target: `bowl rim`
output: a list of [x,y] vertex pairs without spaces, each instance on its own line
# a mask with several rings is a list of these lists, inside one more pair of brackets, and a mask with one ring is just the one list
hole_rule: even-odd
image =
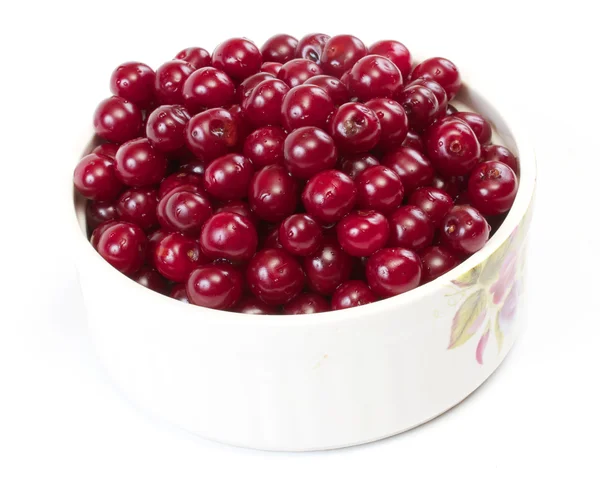
[[[172,311],[189,312],[190,317],[196,315],[198,324],[214,323],[223,324],[257,324],[263,326],[278,326],[294,327],[308,325],[330,326],[352,320],[367,320],[375,314],[396,309],[410,304],[417,300],[429,297],[451,285],[451,281],[480,264],[491,256],[508,238],[527,213],[534,198],[537,171],[535,153],[523,127],[514,102],[497,92],[490,98],[490,94],[482,95],[479,91],[472,88],[464,79],[464,71],[460,70],[463,74],[463,86],[458,98],[475,97],[495,112],[495,106],[502,106],[495,114],[492,124],[504,123],[508,128],[505,135],[511,138],[518,154],[520,173],[518,192],[513,205],[501,226],[481,250],[469,257],[453,269],[436,279],[404,293],[366,305],[334,311],[302,315],[260,315],[246,314],[208,308],[183,303],[166,295],[154,292],[137,283],[105,262],[89,242],[80,224],[85,216],[85,210],[78,209],[78,195],[73,187],[72,178],[73,165],[68,165],[69,202],[72,212],[70,227],[76,232],[73,238],[76,242],[79,250],[75,252],[77,257],[86,257],[103,272],[106,278],[125,290],[142,291],[139,296],[147,299],[149,304],[160,304],[173,305]],[[87,126],[81,133],[72,158],[78,161],[89,150],[95,138],[92,126]],[[225,319],[217,317],[224,312],[228,315]]]

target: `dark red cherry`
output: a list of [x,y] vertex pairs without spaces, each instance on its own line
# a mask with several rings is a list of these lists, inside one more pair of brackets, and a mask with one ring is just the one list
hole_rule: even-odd
[[107,202],[95,201],[89,200],[86,205],[86,221],[89,228],[93,230],[101,224],[110,221],[117,219],[118,215],[116,209],[114,201]]
[[443,247],[437,246],[431,246],[420,252],[420,256],[422,265],[422,273],[421,284],[431,281],[446,273],[458,265],[461,261],[453,252]]
[[407,194],[411,193],[417,188],[431,184],[434,176],[434,170],[430,161],[421,153],[411,148],[402,146],[394,149],[386,154],[381,161],[383,165],[393,170],[400,179]]
[[337,286],[350,278],[353,262],[352,257],[342,250],[342,249],[333,235],[325,238],[320,248],[314,253],[304,259],[304,268],[307,278],[309,287],[314,291],[320,294],[328,295],[333,293]]
[[195,269],[191,272],[186,283],[186,292],[190,303],[196,305],[214,309],[226,309],[235,305],[242,295],[243,283],[243,278],[240,272],[235,268],[225,263],[201,266]]
[[256,215],[250,208],[248,202],[240,200],[234,200],[228,202],[221,206],[215,209],[215,213],[229,212],[240,215],[246,218],[256,225],[259,221]]
[[456,119],[450,119],[436,124],[428,130],[426,142],[426,151],[429,158],[438,172],[445,176],[459,176],[468,174],[478,162],[480,157],[480,144],[471,128],[466,123]]
[[175,59],[167,62],[163,64],[157,69],[155,79],[155,86],[156,98],[161,105],[169,104],[170,105],[174,104],[183,105],[183,87],[186,81],[195,69],[188,63],[182,60]]
[[108,143],[103,143],[95,147],[92,151],[93,154],[95,154],[107,157],[113,160],[115,159],[116,153],[119,147],[119,144],[112,143],[106,142]]
[[259,315],[273,315],[278,313],[277,308],[273,306],[269,305],[265,303],[259,299],[253,296],[246,296],[240,301],[236,305],[233,311],[244,314]]
[[117,96],[113,96],[102,101],[95,110],[93,121],[94,129],[97,135],[111,142],[119,144],[131,140],[140,134],[142,126],[142,114],[139,108],[135,104],[123,98]]
[[368,153],[357,153],[353,154],[347,154],[342,157],[339,163],[339,170],[343,172],[355,181],[358,175],[370,167],[379,165],[379,161],[375,157]]
[[192,238],[177,232],[161,237],[155,245],[153,256],[153,266],[165,277],[174,282],[185,282],[192,270],[199,266],[207,261],[201,253],[198,242]]
[[156,213],[158,202],[157,189],[139,188],[137,189],[129,189],[122,193],[116,204],[116,209],[120,220],[132,223],[147,231],[158,224]]
[[330,304],[323,296],[313,293],[301,293],[293,299],[283,306],[283,314],[289,315],[312,314],[326,312],[331,309]]
[[412,68],[412,63],[411,54],[404,44],[393,40],[380,40],[369,47],[369,54],[376,54],[387,58],[393,62],[401,72],[403,79],[408,79],[410,73]]
[[165,229],[169,231],[178,231],[190,235],[195,235],[199,233],[204,223],[212,214],[212,208],[207,197],[203,194],[186,190],[186,186],[179,189],[175,189],[165,195],[160,201],[157,208],[157,215],[160,225]]
[[375,302],[378,299],[364,281],[360,280],[350,280],[339,285],[334,292],[331,299],[331,306],[332,310],[338,310],[365,305]]
[[277,165],[269,165],[256,172],[250,184],[248,195],[248,200],[253,211],[262,219],[271,222],[278,222],[295,212],[298,200],[298,187],[297,183],[284,167]]
[[260,241],[260,245],[261,249],[284,249],[283,245],[279,242],[279,226],[275,226],[268,231],[265,236],[264,232],[258,235],[262,235],[262,240]]
[[374,293],[381,297],[385,298],[397,295],[418,287],[421,277],[421,263],[417,254],[411,250],[400,248],[384,248],[374,254],[368,259],[366,267],[366,276],[368,284]]
[[438,101],[434,93],[427,87],[417,84],[410,84],[401,91],[397,97],[397,101],[403,106],[409,121],[410,126],[417,131],[423,131],[439,117],[440,109]]
[[427,215],[433,226],[437,228],[441,223],[443,219],[453,206],[454,205],[452,197],[444,191],[433,187],[423,187],[414,191],[410,197],[408,203],[421,209]]
[[339,242],[344,251],[353,256],[358,257],[369,256],[386,245],[390,232],[390,227],[387,219],[381,213],[373,211],[359,211],[351,213],[343,218],[336,226],[337,236]]
[[254,43],[247,39],[241,38],[233,38],[225,41],[217,46],[212,55],[212,66],[223,71],[234,80],[241,81],[258,72],[262,63],[262,56],[258,48]]
[[487,161],[477,165],[471,172],[468,183],[468,197],[472,205],[484,215],[498,215],[507,212],[511,207],[516,197],[518,186],[518,182],[515,172],[507,165],[498,161]]
[[394,100],[381,98],[377,98],[366,102],[365,106],[372,110],[376,115],[379,120],[381,128],[381,135],[379,145],[383,150],[388,150],[402,144],[406,137],[408,132],[408,120],[404,108]]
[[185,106],[191,114],[195,114],[209,108],[223,107],[231,105],[234,101],[235,93],[235,85],[229,76],[222,71],[211,67],[204,67],[193,72],[186,80],[183,87],[183,102]]
[[405,139],[402,144],[402,146],[412,148],[420,152],[423,152],[424,148],[423,142],[420,136],[415,132],[409,130]]
[[417,65],[412,72],[411,79],[425,78],[432,79],[441,85],[446,91],[449,100],[453,99],[461,86],[461,80],[459,72],[456,66],[450,61],[444,58],[438,57],[434,57],[426,60]]
[[182,160],[178,168],[179,172],[189,174],[197,175],[202,179],[200,187],[203,189],[203,178],[206,166],[205,162],[201,160],[193,158],[187,159],[187,158]]
[[153,291],[161,293],[165,293],[167,289],[167,282],[154,268],[148,267],[144,267],[132,276],[131,275],[132,280]]
[[330,38],[327,34],[314,33],[313,34],[309,34],[300,39],[296,48],[295,57],[307,59],[319,64],[323,50],[326,43]]
[[481,157],[482,161],[493,161],[491,160],[499,161],[507,165],[518,175],[519,170],[517,158],[513,154],[511,151],[504,147],[499,145],[494,145],[490,145],[482,146],[481,151]]
[[295,38],[287,34],[278,34],[269,38],[262,46],[261,51],[263,62],[275,62],[284,63],[294,58],[295,56],[295,51],[299,41]]
[[252,258],[247,267],[246,278],[251,291],[256,296],[264,302],[272,305],[285,304],[298,295],[304,286],[305,277],[299,262],[292,256],[283,250],[279,249],[265,249],[260,251]]
[[350,153],[355,153],[368,151],[375,147],[380,140],[381,136],[381,127],[379,119],[373,110],[362,104],[354,102],[349,102],[339,107],[333,114],[330,124],[330,133],[336,144],[342,151]]
[[158,190],[158,198],[161,199],[168,193],[177,188],[185,188],[185,190],[194,192],[195,193],[203,193],[204,191],[203,185],[204,183],[203,177],[196,174],[181,171],[172,174],[165,178],[161,183]]
[[236,99],[238,103],[242,103],[243,100],[250,95],[255,87],[263,81],[270,79],[274,79],[277,77],[271,73],[265,72],[259,72],[244,80],[236,89]]
[[247,195],[248,189],[254,170],[251,162],[243,156],[238,154],[228,154],[212,161],[207,167],[204,176],[204,186],[207,192],[212,196],[220,200],[242,199]]
[[276,62],[264,62],[261,66],[261,72],[262,72],[270,74],[275,77],[277,76],[283,64]]
[[335,144],[333,140],[327,133],[320,129],[315,127],[303,127],[291,132],[284,141],[284,165],[292,175],[298,178],[307,179],[315,175],[320,172],[334,167],[337,161],[337,152]]
[[345,72],[351,69],[358,60],[367,55],[367,49],[361,40],[351,35],[338,35],[330,38],[325,45],[321,57],[321,63],[326,73],[339,78]]
[[259,168],[270,165],[283,163],[284,155],[284,144],[286,137],[286,133],[280,128],[276,126],[267,126],[258,129],[249,134],[245,139],[243,149],[244,156],[250,160],[255,168]]
[[187,295],[185,284],[181,283],[174,285],[171,290],[169,296],[172,298],[185,303],[189,303],[189,301]]
[[481,145],[485,145],[491,143],[492,133],[492,129],[491,125],[484,117],[477,113],[469,112],[458,112],[452,116],[466,122],[473,131]]
[[404,189],[400,178],[390,169],[384,166],[378,165],[365,169],[356,179],[356,184],[358,192],[358,206],[363,210],[371,209],[385,214],[389,213],[401,205],[404,194]]
[[226,259],[232,262],[240,262],[248,260],[253,256],[256,251],[258,243],[258,238],[256,229],[251,221],[247,218],[232,212],[222,212],[214,215],[208,219],[202,228],[200,239],[200,246],[204,255],[211,259]]
[[113,94],[129,101],[142,108],[147,107],[154,99],[154,87],[155,73],[148,65],[138,62],[127,62],[117,67],[112,73],[110,81],[110,89]]
[[325,170],[313,176],[306,185],[302,194],[302,202],[307,212],[314,217],[319,220],[326,223],[335,222],[339,220],[352,210],[356,202],[357,196],[357,189],[352,179],[345,174],[337,170]]
[[145,258],[147,238],[142,229],[133,224],[125,222],[120,222],[108,225],[99,238],[97,244],[97,250],[100,255],[115,268],[128,275],[135,274],[142,266]]
[[329,118],[334,109],[334,105],[332,100],[325,90],[319,87],[307,84],[309,85],[300,85],[293,88],[286,94],[281,107],[281,118],[284,128],[288,131],[307,126],[316,127],[325,129]]
[[242,110],[247,121],[254,126],[258,127],[272,124],[277,125],[281,123],[282,115],[282,105],[284,98],[290,89],[283,81],[276,79],[267,79],[256,86],[252,91],[242,102]]
[[415,206],[408,205],[397,208],[389,217],[390,235],[388,245],[391,247],[400,247],[418,251],[432,244],[434,236],[434,226],[424,211]]
[[104,156],[91,153],[81,159],[75,168],[73,178],[76,189],[86,198],[98,201],[111,201],[115,199],[124,188],[116,173],[113,161]]
[[231,114],[237,126],[238,136],[238,144],[235,146],[240,150],[244,140],[247,135],[251,132],[253,128],[245,117],[244,113],[240,105],[236,104],[228,108],[229,113]]
[[279,241],[282,247],[286,249],[291,254],[299,256],[307,256],[319,249],[323,238],[323,232],[321,226],[314,218],[309,215],[299,213],[287,217],[281,224],[279,228]]
[[303,83],[306,85],[313,85],[322,88],[328,94],[335,105],[338,106],[347,102],[350,100],[350,95],[347,87],[338,79],[332,76],[324,75],[317,75],[308,79]]
[[488,240],[490,231],[490,227],[488,223],[478,210],[468,205],[457,205],[447,214],[442,223],[440,231],[440,237],[441,245],[459,254],[468,256],[476,252],[482,248]]
[[211,60],[209,52],[205,49],[198,47],[189,47],[179,52],[175,57],[175,59],[181,60],[186,62],[192,66],[195,70],[205,67],[210,66]]
[[98,243],[102,235],[106,230],[114,225],[120,222],[117,220],[110,220],[105,222],[100,223],[92,232],[90,239],[90,243],[94,249],[98,250]]
[[153,146],[147,138],[140,138],[124,143],[117,152],[115,165],[117,177],[125,184],[129,186],[136,187],[151,185],[159,183],[164,176],[167,168],[167,160],[164,155]]
[[187,124],[190,119],[190,115],[184,107],[176,105],[167,105],[159,107],[153,111],[148,118],[146,125],[146,137],[152,142],[153,146],[163,152],[168,153],[176,151],[185,146],[185,129]]
[[447,177],[443,178],[438,175],[435,175],[431,183],[432,187],[442,190],[447,193],[453,198],[456,198],[462,190],[466,189],[466,182],[464,177]]
[[225,109],[221,108],[213,108],[197,114],[190,119],[186,128],[186,142],[187,146],[193,154],[206,162],[224,155],[238,144],[239,135],[238,131],[239,127],[238,124],[231,113]]
[[295,87],[304,83],[308,79],[314,76],[323,74],[321,67],[314,62],[307,59],[293,59],[283,64],[277,75],[278,78],[284,82],[291,88]]
[[349,88],[352,95],[357,97],[361,101],[366,101],[376,98],[391,98],[402,88],[403,82],[402,74],[396,65],[388,59],[379,55],[367,55],[357,61],[351,69],[348,79]]

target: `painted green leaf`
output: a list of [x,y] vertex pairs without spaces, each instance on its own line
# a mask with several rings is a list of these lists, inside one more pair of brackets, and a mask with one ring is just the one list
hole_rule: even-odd
[[494,326],[495,335],[498,347],[498,353],[500,353],[501,352],[504,340],[504,336],[501,329],[500,324],[500,312],[498,312],[495,319]]
[[478,289],[469,296],[462,304],[455,315],[453,321],[448,349],[456,348],[469,340],[478,330],[481,326],[487,313],[487,305],[488,293],[483,289]]
[[479,282],[484,285],[489,285],[498,279],[500,270],[505,256],[508,252],[510,248],[510,238],[496,250],[484,263],[479,278]]
[[474,285],[478,280],[482,269],[482,265],[478,265],[460,276],[456,279],[452,281],[456,286],[463,287],[468,287]]

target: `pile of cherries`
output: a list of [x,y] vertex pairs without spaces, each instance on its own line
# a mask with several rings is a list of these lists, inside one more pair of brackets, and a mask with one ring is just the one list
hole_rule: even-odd
[[488,121],[475,112],[459,112],[449,103],[462,86],[457,66],[445,58],[430,58],[413,67],[410,53],[403,44],[385,39],[367,48],[356,36],[312,34],[299,40],[281,33],[270,38],[260,49],[248,39],[234,38],[221,43],[211,55],[201,47],[186,48],[155,71],[144,63],[130,62],[118,66],[109,80],[113,96],[101,101],[94,115],[94,128],[102,143],[80,161],[74,172],[74,186],[88,200],[87,217],[93,247],[114,267],[146,287],[196,305],[253,314],[303,314],[354,307],[403,293],[442,275],[483,247],[514,201],[518,185],[518,161],[507,148],[491,143],[492,129]]

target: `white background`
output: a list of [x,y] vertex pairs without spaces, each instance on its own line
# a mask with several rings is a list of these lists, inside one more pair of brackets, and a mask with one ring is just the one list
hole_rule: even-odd
[[[101,2],[3,2],[0,8],[0,141],[0,299],[0,483],[205,483],[504,482],[598,482],[600,472],[597,467],[600,400],[600,319],[598,315],[600,224],[600,93],[597,19],[586,2],[515,2],[453,1],[369,2],[233,2],[141,2],[112,0]],[[281,30],[299,37],[308,32],[354,33],[368,44],[380,38],[395,38],[428,55],[442,55],[467,64],[496,86],[510,92],[519,103],[537,151],[539,186],[529,256],[529,318],[525,332],[500,370],[463,404],[427,425],[394,438],[346,450],[304,454],[268,453],[238,449],[202,440],[142,415],[115,391],[93,359],[85,329],[85,317],[65,225],[64,195],[74,163],[73,142],[88,127],[95,104],[108,94],[108,77],[116,64],[137,59],[156,66],[190,44],[212,49],[220,39],[244,35],[260,43]]]

